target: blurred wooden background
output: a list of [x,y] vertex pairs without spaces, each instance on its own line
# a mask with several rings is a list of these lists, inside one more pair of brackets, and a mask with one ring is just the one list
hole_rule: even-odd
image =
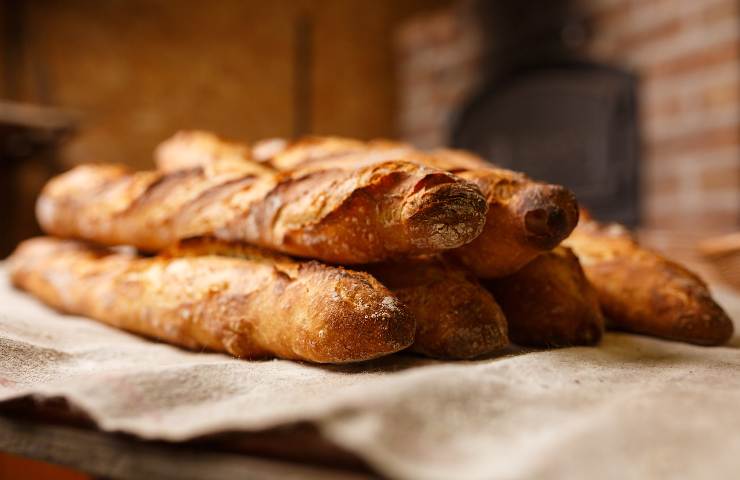
[[[317,133],[330,133],[366,137],[395,134],[395,76],[392,33],[398,23],[411,15],[449,3],[441,0],[292,0],[256,1],[222,0],[216,2],[148,0],[105,1],[79,0],[54,1],[32,0],[23,2],[23,58],[16,59],[13,76],[20,85],[12,100],[45,102],[79,111],[84,115],[79,135],[63,150],[63,162],[69,164],[91,161],[115,161],[142,167],[149,166],[153,146],[179,128],[212,129],[234,137],[248,139],[295,134],[297,107],[305,101],[309,116],[302,129]],[[294,99],[295,93],[305,93],[306,99]],[[311,58],[296,58],[307,53]]]

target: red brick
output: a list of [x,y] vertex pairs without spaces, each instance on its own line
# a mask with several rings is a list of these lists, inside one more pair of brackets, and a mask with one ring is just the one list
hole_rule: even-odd
[[704,87],[686,92],[680,92],[657,101],[644,101],[641,106],[641,115],[646,119],[653,121],[664,118],[669,119],[679,115],[700,113],[710,114],[718,109],[740,108],[740,83],[733,81],[722,84]]
[[674,157],[678,154],[707,150],[740,145],[740,125],[731,125],[731,126],[696,132],[692,134],[657,142],[650,143],[646,144],[647,151],[650,156],[655,159],[668,159]]
[[657,211],[649,209],[643,209],[643,226],[647,228],[656,229],[701,231],[707,233],[725,231],[731,230],[740,226],[740,215],[737,210],[730,210],[708,206],[697,211],[693,211],[689,212],[678,209],[670,209],[662,211]]
[[658,41],[662,41],[669,37],[673,36],[680,32],[684,24],[681,19],[675,18],[660,24],[652,28],[634,33],[620,38],[616,41],[618,50],[627,51],[639,48],[644,45]]
[[669,195],[677,193],[680,185],[679,178],[673,174],[661,174],[651,176],[645,179],[646,186],[651,195]]
[[711,46],[696,52],[692,52],[669,61],[648,66],[644,68],[642,73],[653,77],[678,75],[683,73],[700,70],[700,69],[730,61],[736,62],[740,61],[740,53],[737,38],[718,45]]
[[[738,108],[740,108],[740,84],[735,82],[706,89],[701,95],[702,105],[706,107],[713,107],[729,105],[734,105]],[[737,66],[740,70],[740,65]]]
[[740,191],[740,156],[736,165],[731,165],[720,168],[706,168],[701,170],[700,175],[700,184],[703,189],[708,190],[717,190],[726,189]]
[[670,117],[685,111],[685,109],[682,103],[682,98],[677,96],[673,96],[659,102],[644,102],[641,106],[641,113],[645,118]]
[[411,53],[420,48],[428,48],[437,45],[443,45],[448,43],[460,34],[458,23],[459,19],[457,11],[453,9],[445,9],[415,18],[408,22],[400,28],[396,36],[396,43],[402,54]]
[[722,20],[729,17],[736,17],[740,12],[737,0],[726,0],[726,1],[712,5],[701,12],[698,16],[698,20],[705,23],[709,23]]

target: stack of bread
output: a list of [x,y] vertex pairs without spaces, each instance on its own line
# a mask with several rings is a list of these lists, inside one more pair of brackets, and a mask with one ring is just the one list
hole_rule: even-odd
[[88,316],[111,325],[183,347],[227,352],[240,358],[282,358],[325,363],[365,361],[405,349],[435,358],[464,359],[489,354],[511,343],[539,347],[597,344],[605,327],[702,345],[720,345],[732,335],[732,322],[711,297],[703,281],[683,267],[641,247],[623,228],[580,218],[576,198],[564,187],[534,181],[521,174],[495,167],[470,153],[449,150],[421,151],[405,144],[383,140],[365,142],[341,138],[311,137],[292,142],[274,139],[247,145],[227,141],[207,132],[180,132],[156,149],[156,171],[132,172],[118,165],[82,165],[49,181],[36,204],[39,223],[50,236],[24,241],[9,259],[12,283],[61,311]]

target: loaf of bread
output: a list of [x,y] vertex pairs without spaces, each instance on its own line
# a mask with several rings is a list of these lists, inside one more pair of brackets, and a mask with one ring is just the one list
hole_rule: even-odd
[[415,340],[409,350],[432,357],[444,359],[467,359],[495,352],[508,344],[506,318],[495,299],[475,278],[468,270],[452,261],[439,257],[369,265],[365,269],[392,291],[407,307],[416,320],[417,327]]
[[[455,263],[437,256],[428,258],[384,262],[365,266],[364,270],[372,274],[391,290],[407,307],[416,320],[417,328],[415,340],[409,350],[432,357],[448,359],[471,358],[496,351],[507,344],[506,323],[502,311],[490,293],[465,269]],[[156,160],[158,169],[170,172],[200,166],[219,171],[225,168],[218,165],[220,157],[211,153],[221,151],[220,138],[199,132],[181,132],[163,144],[169,148],[159,148]],[[193,239],[175,249],[174,254],[204,255],[213,254],[240,257],[244,248],[249,254],[250,248],[238,243],[204,239],[197,241]],[[255,161],[244,153],[239,159],[247,171]]]
[[[416,321],[416,336],[409,350],[436,358],[451,359],[472,358],[499,350],[508,344],[506,333],[506,319],[491,294],[463,269],[441,258],[422,259],[367,265],[363,268],[388,288],[407,308]],[[165,255],[176,256],[221,255],[239,258],[250,258],[254,249],[241,243],[232,243],[203,238],[188,240],[167,251]],[[292,262],[289,258],[274,256],[276,262],[283,264]]]
[[608,321],[609,326],[616,329],[702,345],[716,345],[724,343],[733,335],[733,324],[729,317],[713,299],[706,285],[699,277],[682,266],[640,246],[624,227],[616,225],[603,226],[593,221],[583,221],[564,244],[572,248],[580,259],[587,276],[596,289],[599,301]]
[[375,262],[398,256],[428,254],[458,247],[474,239],[483,229],[487,207],[485,199],[477,187],[448,173],[401,161],[390,161],[349,169],[323,169],[275,174],[235,173],[231,168],[220,171],[201,167],[169,173],[151,171],[131,173],[119,166],[101,165],[82,165],[53,179],[44,187],[37,204],[37,216],[42,228],[51,235],[89,240],[106,245],[129,244],[146,251],[159,251],[184,238],[207,235],[230,241],[243,241],[285,253],[343,264],[357,264]]
[[[337,137],[306,137],[292,143],[282,142],[279,147],[271,149],[272,155],[260,154],[261,161],[272,165],[276,170],[290,171],[299,167],[305,171],[328,169],[353,169],[390,161],[408,161],[436,169],[450,172],[478,186],[486,197],[488,208],[485,227],[475,240],[450,252],[478,276],[484,278],[497,278],[514,273],[538,255],[555,247],[573,230],[578,220],[578,206],[574,195],[564,187],[536,182],[519,173],[494,167],[476,155],[461,151],[446,149],[429,152],[423,152],[403,143],[384,140],[362,141]],[[188,150],[179,163],[174,157],[158,163],[158,168],[170,171],[187,167],[191,158],[199,157],[202,165],[209,165],[213,156],[210,152],[221,148],[215,145],[206,148],[203,143],[191,142],[179,150]],[[249,165],[249,155],[242,155],[243,162]]]
[[575,196],[562,186],[534,182],[523,175],[508,170],[488,168],[462,171],[456,174],[482,189],[489,208],[484,230],[476,239],[450,253],[482,278],[498,278],[516,272],[540,254],[557,246],[573,229],[578,221],[578,208]]
[[605,322],[600,308],[595,290],[586,278],[577,257],[567,247],[557,247],[552,251],[541,254],[519,271],[509,276],[484,282],[504,310],[509,327],[509,334],[512,342],[525,346],[542,347],[555,347],[581,345],[592,345],[599,342],[602,336]]
[[486,197],[489,208],[485,227],[481,235],[471,242],[451,253],[482,278],[497,278],[515,273],[541,253],[551,250],[567,237],[577,224],[579,212],[575,194],[561,186],[533,181],[524,174],[495,167],[476,155],[461,150],[442,149],[430,152],[423,164],[430,167],[448,171],[478,186]]
[[[462,268],[438,257],[368,265],[362,268],[387,287],[406,307],[416,322],[416,336],[409,350],[436,358],[451,359],[470,358],[493,352],[507,345],[506,321],[500,308],[489,292],[484,288]],[[254,249],[241,243],[225,242],[206,238],[186,240],[164,253],[170,256],[187,256],[220,255],[238,258],[250,258]],[[274,256],[276,262],[286,264],[292,262],[290,258]]]
[[277,152],[269,162],[278,169],[305,168],[354,168],[358,166],[393,160],[409,161],[432,168],[450,172],[478,186],[486,197],[488,208],[485,228],[475,240],[450,252],[480,278],[497,278],[514,273],[541,253],[554,248],[574,229],[578,219],[578,206],[574,194],[562,186],[535,182],[522,174],[498,168],[467,152],[446,149],[429,152],[418,151],[406,144],[382,140],[366,142],[332,137],[310,137],[296,142]]
[[188,348],[223,351],[242,358],[275,357],[325,363],[340,363],[367,360],[400,350],[412,344],[415,330],[414,320],[396,297],[369,274],[309,262],[281,261],[256,249],[244,250],[240,259],[206,255],[179,258],[139,257],[70,240],[37,238],[23,242],[10,257],[11,278],[15,285],[28,291],[46,303],[63,311],[87,316],[119,328]]

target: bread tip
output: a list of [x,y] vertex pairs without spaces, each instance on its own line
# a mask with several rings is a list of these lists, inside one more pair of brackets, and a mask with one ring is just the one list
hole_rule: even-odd
[[683,340],[697,345],[708,346],[717,346],[725,344],[734,335],[734,326],[732,321],[722,308],[712,300],[708,300],[712,303],[705,306],[705,312],[692,312],[684,314],[677,322],[676,336],[679,340]]
[[319,363],[346,363],[370,360],[405,349],[413,343],[416,330],[416,321],[403,303],[373,277],[363,272],[344,270],[335,277],[333,290],[329,293],[323,288],[326,284],[326,279],[320,268],[313,273],[315,277],[307,280],[307,287],[315,301],[312,314],[316,318],[321,318],[320,324],[311,330],[307,342],[310,352],[307,356]]
[[430,188],[421,194],[422,198],[418,201],[408,204],[404,210],[404,214],[411,243],[417,248],[423,251],[431,251],[457,248],[474,240],[482,231],[485,225],[488,205],[485,198],[477,187],[471,184],[457,183],[443,183]]
[[[570,234],[577,224],[579,216],[579,208],[574,194],[566,188],[556,185],[548,185],[534,184],[526,189],[531,191],[522,195],[524,200],[522,204],[524,228],[530,242],[543,249],[548,250],[555,247]],[[529,189],[535,189],[534,193]]]

